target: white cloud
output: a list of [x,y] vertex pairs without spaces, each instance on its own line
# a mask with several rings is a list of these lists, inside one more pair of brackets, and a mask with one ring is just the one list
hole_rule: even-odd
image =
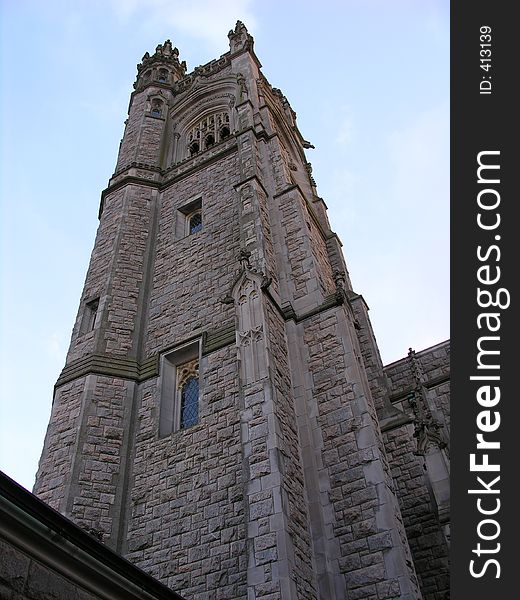
[[352,142],[353,138],[353,125],[352,120],[349,115],[344,117],[340,119],[337,128],[336,142],[341,146],[347,146]]
[[188,0],[137,0],[110,0],[115,13],[120,19],[125,20],[138,14],[146,25],[151,26],[155,23],[167,24],[173,27],[196,37],[203,39],[217,48],[222,48],[222,35],[236,24],[236,20],[242,20],[251,32],[257,23],[252,11],[253,0],[199,0],[195,2]]
[[59,363],[60,365],[64,362],[65,358],[65,346],[64,342],[63,337],[60,333],[54,332],[44,341],[44,345],[46,353],[53,361]]

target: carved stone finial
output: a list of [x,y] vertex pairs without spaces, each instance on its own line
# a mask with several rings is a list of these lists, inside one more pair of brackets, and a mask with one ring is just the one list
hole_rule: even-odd
[[415,430],[413,435],[417,438],[417,449],[415,454],[423,456],[431,446],[437,447],[442,450],[447,448],[447,444],[442,437],[442,426],[432,418],[427,418],[415,421]]
[[230,304],[234,303],[233,294],[233,290],[237,284],[241,281],[245,273],[249,273],[260,279],[259,281],[260,289],[265,290],[272,284],[272,278],[267,276],[261,271],[258,270],[252,266],[250,260],[251,256],[251,252],[244,248],[242,248],[237,257],[240,264],[239,270],[237,271],[235,280],[231,288],[230,292],[220,298],[219,301],[225,304]]
[[310,182],[313,187],[316,187],[316,182],[313,177],[312,174],[312,166],[310,162],[307,162],[306,165],[307,170],[309,177]]
[[428,449],[432,447],[436,447],[442,450],[447,450],[447,445],[443,436],[443,427],[433,416],[429,406],[427,392],[423,382],[424,376],[415,352],[412,348],[409,348],[408,357],[414,382],[414,386],[408,397],[408,400],[414,414],[414,435],[417,439],[417,449],[415,453],[418,455],[425,455]]
[[252,36],[248,32],[246,26],[241,21],[237,21],[236,25],[234,30],[229,30],[228,36],[230,44],[230,49],[231,53],[234,53],[245,48],[248,49],[252,49],[254,40]]
[[171,42],[168,38],[163,45],[163,54],[167,56],[168,56],[172,55],[173,51]]
[[242,73],[238,73],[236,76],[237,80],[238,92],[238,102],[240,102],[247,99],[248,97],[248,90],[245,77]]
[[346,276],[344,272],[337,270],[333,272],[333,278],[335,283],[336,291],[336,297],[339,303],[343,303],[347,298],[345,283],[346,283]]

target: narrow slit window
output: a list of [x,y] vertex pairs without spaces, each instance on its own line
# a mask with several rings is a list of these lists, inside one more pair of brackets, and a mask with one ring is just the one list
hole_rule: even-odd
[[95,326],[99,305],[99,298],[90,301],[85,304],[85,308],[83,314],[80,330],[80,332],[82,335],[87,333],[93,330]]

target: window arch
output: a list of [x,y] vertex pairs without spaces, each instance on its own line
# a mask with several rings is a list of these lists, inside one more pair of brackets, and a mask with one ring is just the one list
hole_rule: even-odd
[[163,101],[158,98],[154,98],[151,103],[151,107],[150,114],[154,116],[158,116],[158,117],[162,116],[163,108]]
[[226,110],[221,112],[212,114],[204,117],[187,132],[186,139],[189,156],[193,156],[203,149],[208,149],[217,143],[217,141],[221,141],[230,136],[230,118]]
[[157,78],[159,82],[166,83],[168,82],[169,77],[169,73],[167,69],[161,68],[159,70]]
[[203,223],[201,211],[197,211],[188,217],[189,227],[189,233],[190,235],[198,232],[202,230]]
[[178,391],[180,398],[180,415],[179,428],[182,429],[198,424],[199,402],[199,367],[198,360],[194,360],[177,368],[178,372]]
[[230,135],[230,130],[228,126],[223,126],[220,130],[219,136],[220,134],[220,140],[223,140],[229,137]]

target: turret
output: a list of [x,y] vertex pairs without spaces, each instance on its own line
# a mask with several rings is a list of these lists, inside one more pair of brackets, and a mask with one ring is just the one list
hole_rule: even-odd
[[172,48],[172,44],[170,40],[166,40],[163,44],[159,44],[156,48],[155,53],[151,56],[147,51],[142,59],[142,62],[137,65],[137,77],[134,85],[134,89],[142,89],[149,85],[163,85],[168,86],[183,78],[186,73],[186,61],[179,62],[179,50],[175,47]]

